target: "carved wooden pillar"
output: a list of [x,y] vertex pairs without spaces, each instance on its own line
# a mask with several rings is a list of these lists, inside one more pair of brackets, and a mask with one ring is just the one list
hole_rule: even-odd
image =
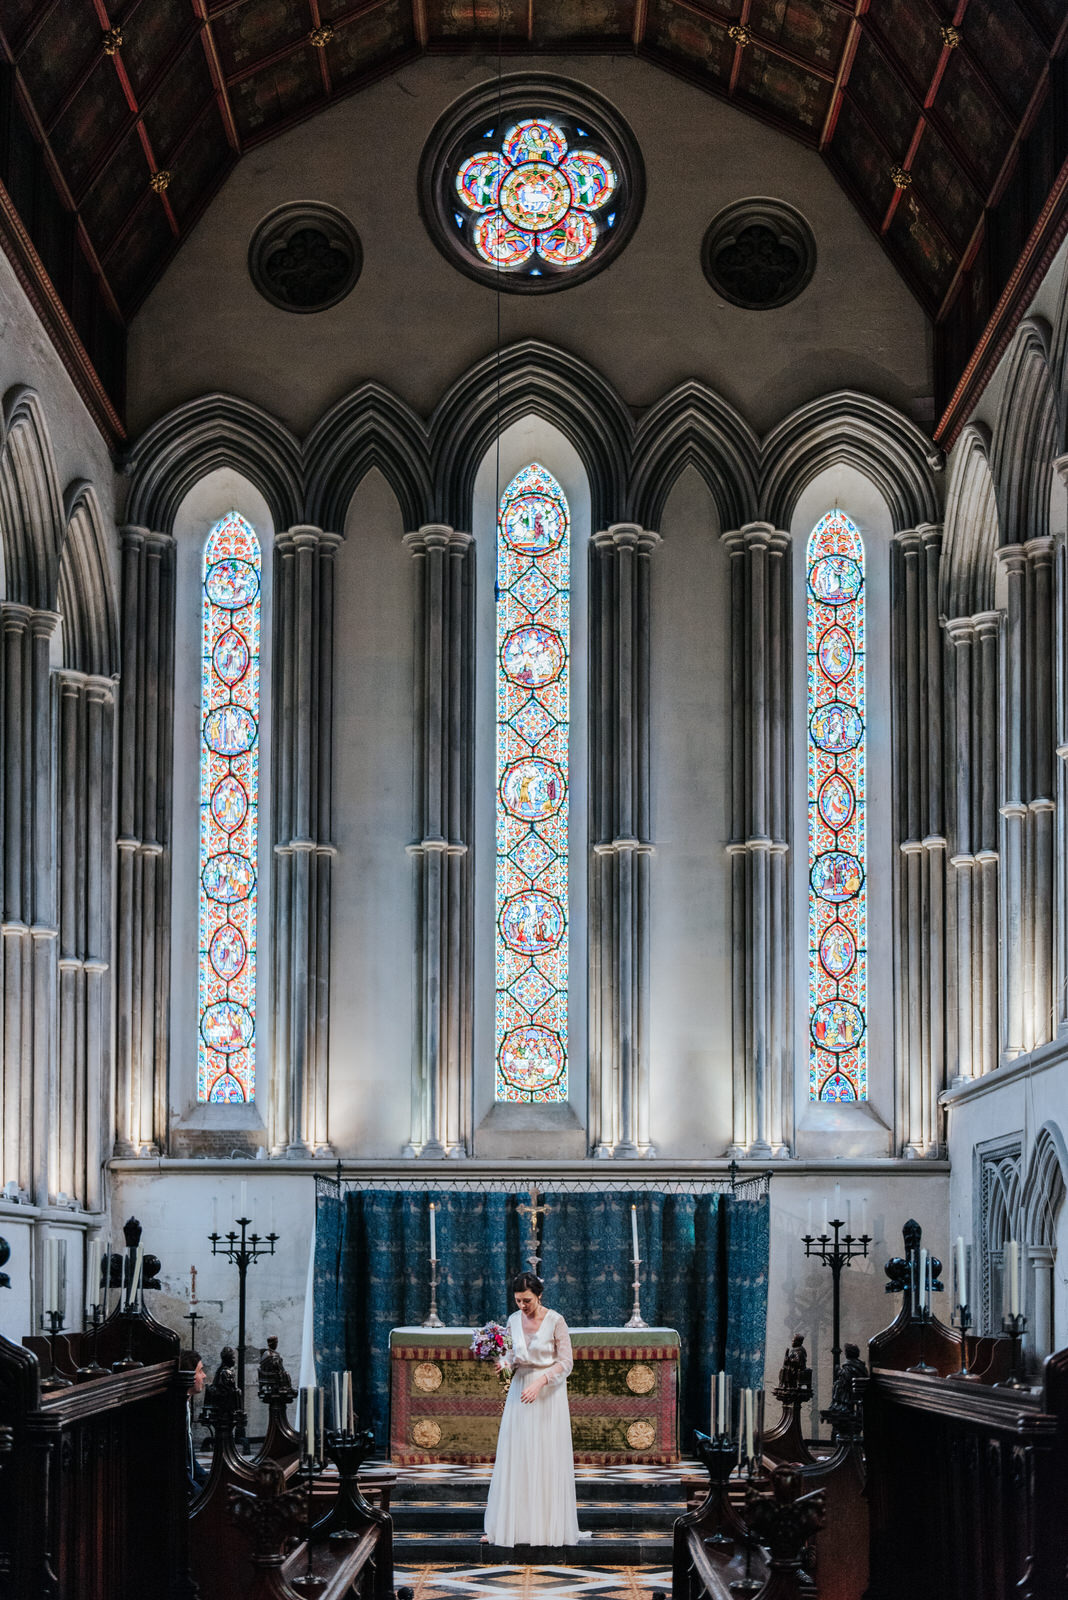
[[417,813],[418,841],[408,848],[415,867],[416,920],[418,947],[418,1003],[410,1139],[404,1154],[429,1158],[464,1155],[469,1143],[472,1100],[471,986],[472,968],[469,848],[471,832],[472,627],[471,534],[433,523],[406,535],[404,542],[417,564]]
[[730,557],[732,636],[732,840],[728,847],[732,872],[733,1009],[733,1136],[729,1154],[770,1156],[788,1153],[792,1135],[792,1086],[788,1006],[790,909],[787,826],[789,727],[790,596],[788,564],[789,535],[763,522],[722,535]]
[[892,545],[893,708],[896,833],[899,854],[896,893],[898,962],[896,1052],[897,1141],[904,1155],[931,1157],[945,1153],[937,1099],[945,1085],[945,884],[946,862],[942,681],[943,645],[938,616],[938,585],[942,527],[926,525],[896,534]]
[[101,1163],[108,1153],[104,1146],[104,1098],[111,1084],[110,969],[113,816],[114,686],[111,680],[65,670],[55,674],[58,758],[59,999],[56,1107],[52,1123],[56,1157],[55,1188],[79,1199],[88,1210],[102,1209]]
[[596,1156],[655,1155],[651,1137],[648,1026],[649,908],[651,858],[649,684],[651,556],[661,542],[658,534],[631,524],[616,524],[592,537],[590,611],[591,832],[593,841],[589,894],[590,981],[590,1051],[589,1138]]
[[173,706],[175,599],[175,548],[172,536],[130,526],[122,532],[122,669],[119,708],[118,856],[117,925],[115,1155],[160,1154],[166,1145],[170,974]]
[[947,956],[953,1022],[948,1067],[953,1082],[962,1082],[994,1070],[998,1061],[998,869],[998,726],[990,708],[998,706],[998,613],[990,612],[944,622],[948,645],[946,702],[950,712],[954,779],[950,794],[952,854],[949,861],[954,937]]
[[58,620],[57,614],[7,602],[0,607],[3,636],[3,692],[0,704],[0,756],[3,762],[3,919],[0,927],[3,943],[4,1182],[14,1178],[30,1200],[43,1205],[57,1193],[52,1122],[55,1038],[56,955],[53,788],[53,750],[49,642]]
[[332,869],[332,738],[335,559],[341,536],[308,526],[296,526],[276,537],[274,575],[273,770],[272,775],[273,861],[271,964],[272,1053],[269,1142],[272,1154],[299,1157],[330,1154],[328,1104],[329,1003]]

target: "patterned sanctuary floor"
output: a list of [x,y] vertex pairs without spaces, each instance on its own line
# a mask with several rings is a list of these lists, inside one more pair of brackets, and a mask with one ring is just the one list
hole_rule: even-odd
[[423,1566],[395,1570],[395,1589],[410,1588],[415,1600],[581,1600],[649,1600],[654,1589],[670,1593],[671,1569],[654,1570],[630,1567],[542,1567],[501,1565],[465,1567]]

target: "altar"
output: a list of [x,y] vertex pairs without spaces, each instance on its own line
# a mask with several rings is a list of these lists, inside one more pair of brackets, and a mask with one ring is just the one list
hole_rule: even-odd
[[[568,1389],[575,1459],[579,1464],[614,1465],[637,1463],[670,1464],[678,1460],[679,1335],[674,1329],[571,1328],[574,1363]],[[396,1466],[438,1462],[473,1464],[492,1462],[506,1386],[491,1362],[478,1362],[470,1348],[473,1329],[400,1327],[390,1334],[391,1415],[390,1456]]]

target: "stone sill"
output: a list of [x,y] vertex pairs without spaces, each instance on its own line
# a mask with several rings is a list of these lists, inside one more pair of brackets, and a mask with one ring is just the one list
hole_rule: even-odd
[[1068,1036],[1062,1036],[1010,1061],[1005,1062],[993,1071],[982,1076],[950,1087],[939,1096],[939,1103],[949,1110],[1012,1084],[1020,1084],[1028,1079],[1068,1062]]
[[[605,1187],[632,1179],[637,1187],[655,1187],[658,1181],[688,1182],[728,1177],[731,1163],[724,1157],[713,1160],[625,1159],[618,1160],[572,1159],[497,1160],[472,1158],[429,1160],[391,1158],[341,1159],[342,1178],[395,1179],[408,1185],[426,1180],[443,1181],[515,1180],[523,1173],[531,1179],[584,1179]],[[736,1167],[741,1178],[768,1171],[775,1177],[802,1177],[812,1174],[942,1177],[951,1170],[947,1159],[839,1157],[804,1160],[789,1158],[767,1161],[739,1160]],[[177,1174],[219,1171],[262,1175],[337,1176],[338,1160],[330,1158],[322,1160],[186,1158],[167,1157],[123,1158],[108,1161],[110,1172]]]

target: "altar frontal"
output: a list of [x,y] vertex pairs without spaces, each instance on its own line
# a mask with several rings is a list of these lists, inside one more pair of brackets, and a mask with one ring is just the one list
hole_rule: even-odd
[[[680,1337],[674,1329],[648,1328],[631,1331],[618,1328],[571,1328],[575,1365],[567,1383],[575,1462],[594,1465],[669,1464],[678,1460],[678,1388]],[[391,1460],[399,1466],[435,1462],[473,1464],[493,1462],[506,1383],[490,1363],[478,1361],[471,1350],[472,1329],[396,1328],[391,1335]]]

